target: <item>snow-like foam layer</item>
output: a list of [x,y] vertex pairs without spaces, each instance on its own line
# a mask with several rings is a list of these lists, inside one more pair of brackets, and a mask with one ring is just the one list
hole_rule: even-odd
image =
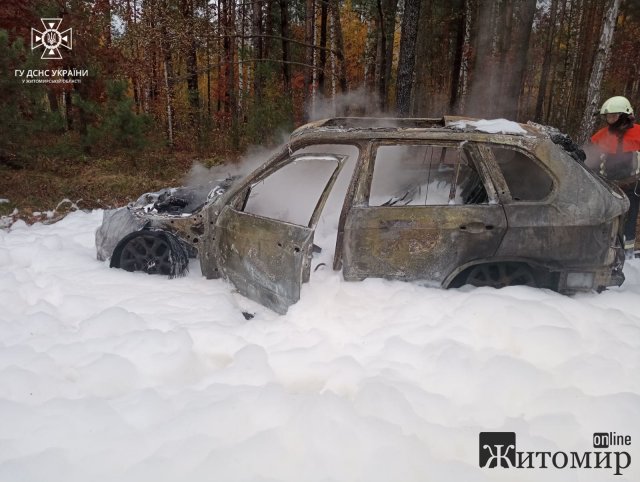
[[[549,291],[527,288],[442,290],[374,279],[349,284],[327,267],[318,269],[287,316],[279,316],[235,293],[224,281],[203,279],[195,262],[187,277],[175,280],[109,269],[108,263],[95,261],[94,232],[103,215],[98,213],[73,213],[53,226],[17,224],[0,236],[0,481],[219,481],[276,480],[291,481],[558,480],[640,480],[638,445],[640,441],[640,261],[630,261],[625,268],[627,283],[604,293],[567,297]],[[481,469],[478,465],[478,433],[482,431],[515,431],[519,450],[592,451],[592,432],[614,432],[631,435],[632,464],[619,478],[612,469]],[[256,314],[250,322],[243,319],[243,309]]]
[[518,123],[500,118],[502,119],[495,119],[487,120],[483,119],[476,121],[457,121],[450,124],[451,127],[464,129],[470,126],[481,132],[492,133],[515,134],[526,134],[527,131],[521,127]]

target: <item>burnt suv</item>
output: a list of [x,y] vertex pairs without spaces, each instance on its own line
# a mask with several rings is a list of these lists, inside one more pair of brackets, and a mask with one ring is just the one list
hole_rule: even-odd
[[[170,189],[143,195],[135,204],[107,213],[96,237],[99,259],[111,259],[111,267],[177,276],[186,270],[189,257],[199,256],[202,273],[208,278],[222,277],[230,281],[240,293],[282,314],[299,299],[301,284],[309,280],[314,257],[320,252],[313,239],[332,255],[333,270],[342,270],[344,280],[360,280],[370,277],[415,281],[443,287],[528,285],[548,288],[567,294],[619,286],[623,281],[622,227],[629,202],[620,190],[583,166],[580,151],[557,130],[531,123],[491,122],[455,117],[435,119],[334,118],[305,125],[292,133],[288,143],[254,172],[242,178],[227,178],[205,186]],[[316,232],[322,224],[323,236]]]

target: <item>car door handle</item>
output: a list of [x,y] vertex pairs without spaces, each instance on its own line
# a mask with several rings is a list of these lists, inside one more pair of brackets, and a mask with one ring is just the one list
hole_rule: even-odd
[[472,222],[467,224],[459,226],[459,230],[473,234],[476,234],[492,230],[495,227],[492,225],[486,225],[480,222]]

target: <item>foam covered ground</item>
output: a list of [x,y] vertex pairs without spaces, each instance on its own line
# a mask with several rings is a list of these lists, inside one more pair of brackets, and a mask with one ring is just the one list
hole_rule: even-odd
[[[286,316],[279,316],[239,296],[225,281],[203,279],[195,262],[188,277],[174,280],[111,269],[95,259],[94,233],[103,214],[74,213],[52,226],[15,224],[9,232],[0,230],[0,481],[126,482],[201,481],[323,481],[640,480],[640,260],[625,266],[626,284],[603,293],[567,297],[549,291],[529,288],[440,290],[378,279],[349,284],[329,270],[318,270]],[[614,432],[631,435],[632,465],[616,478],[611,469],[481,469],[478,465],[478,433],[482,431],[515,431],[519,450],[591,451],[593,432]],[[242,310],[255,312],[255,319],[245,320]]]

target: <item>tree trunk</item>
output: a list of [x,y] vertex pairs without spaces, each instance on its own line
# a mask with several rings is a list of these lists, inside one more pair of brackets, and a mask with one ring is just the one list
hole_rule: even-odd
[[474,58],[473,79],[467,104],[467,110],[469,114],[484,117],[496,115],[499,106],[496,100],[501,96],[499,82],[500,75],[501,35],[503,30],[501,8],[503,0],[492,0],[484,2],[478,2],[479,9],[473,44]]
[[255,59],[254,68],[254,80],[253,84],[254,90],[254,99],[256,103],[261,102],[263,86],[263,79],[261,62],[263,58],[264,51],[263,36],[263,27],[262,0],[255,0],[252,4],[252,23],[253,45],[253,54]]
[[370,90],[374,90],[377,84],[376,67],[377,63],[378,25],[377,16],[376,19],[369,19],[367,23],[367,37],[365,45],[364,76],[364,85]]
[[469,61],[471,46],[471,27],[473,18],[471,0],[464,0],[463,10],[459,15],[453,71],[449,105],[450,112],[459,112],[463,109],[466,92],[468,85]]
[[[502,0],[501,4],[498,8],[501,13],[500,23],[496,24],[494,34],[496,35],[497,49],[497,66],[494,79],[494,92],[502,94],[496,96],[496,101],[494,105],[494,116],[513,118],[509,112],[513,110],[511,106],[518,101],[504,94],[510,82],[509,76],[512,70],[508,69],[510,49],[512,38],[514,15],[514,3],[519,0]],[[515,55],[523,55],[520,51]],[[526,50],[524,54],[526,60]]]
[[59,110],[59,105],[57,95],[53,90],[54,89],[49,88],[48,90],[47,88],[47,95],[51,112],[58,112]]
[[397,76],[396,99],[396,109],[399,115],[404,117],[409,114],[415,63],[416,41],[418,33],[418,24],[421,0],[405,0],[405,9],[402,24],[400,47]]
[[476,0],[465,0],[464,5],[464,38],[462,48],[460,63],[460,69],[457,78],[457,85],[456,102],[454,106],[454,111],[459,114],[465,111],[469,87],[470,67],[472,52],[472,27],[474,23],[474,13],[476,10]]
[[595,122],[594,114],[596,112],[600,98],[600,90],[602,79],[608,56],[615,26],[615,22],[618,12],[621,0],[610,0],[608,8],[603,19],[603,23],[598,48],[592,69],[587,93],[586,104],[577,139],[578,144],[584,144],[587,140],[593,129]]
[[315,0],[306,0],[305,40],[306,46],[306,68],[304,78],[304,88],[305,94],[309,110],[312,106],[313,100],[313,78],[314,50],[313,46],[315,45],[314,33],[315,15]]
[[206,53],[206,60],[207,68],[206,75],[207,93],[206,97],[207,107],[207,119],[210,120],[211,116],[211,72],[212,68],[211,63],[210,35],[212,27],[210,23],[211,20],[210,7],[209,1],[205,2],[206,31],[206,41],[205,45]]
[[[583,0],[583,7],[580,12],[581,21],[580,25],[579,38],[573,57],[574,61],[574,71],[572,76],[569,112],[571,116],[571,124],[576,131],[581,120],[590,77],[592,64],[597,50],[602,21],[606,8],[606,3],[599,0]],[[623,74],[619,77],[627,77]]]
[[567,125],[567,113],[567,107],[569,99],[568,94],[569,85],[572,81],[573,73],[570,69],[570,57],[573,43],[574,43],[574,1],[568,2],[568,20],[566,28],[566,37],[564,40],[564,57],[561,81],[559,85],[560,92],[555,101],[557,124]]
[[[249,80],[243,59],[245,54],[245,44],[246,38],[245,33],[247,30],[246,26],[247,18],[246,12],[247,6],[247,2],[242,2],[240,5],[240,31],[242,34],[239,40],[240,44],[239,46],[238,65],[238,98],[239,118],[242,118],[244,111],[245,113],[247,95],[245,95],[249,89],[248,84]],[[249,26],[249,31],[251,31],[252,25],[251,20]]]
[[160,21],[161,46],[164,64],[163,69],[166,99],[167,119],[167,133],[168,145],[173,147],[174,141],[174,114],[173,101],[174,95],[173,90],[174,76],[171,49],[169,43],[169,33],[166,24],[168,19],[167,10],[167,5],[166,0],[162,4],[162,17]]
[[509,66],[506,73],[508,80],[505,87],[506,97],[508,104],[504,105],[502,112],[507,118],[517,120],[519,113],[519,107],[520,99],[524,85],[524,76],[529,48],[530,35],[532,30],[536,6],[536,0],[523,0],[518,3],[515,13],[515,29],[509,43],[510,56],[513,60]]
[[554,40],[554,52],[551,70],[549,92],[544,120],[544,123],[552,124],[556,115],[556,110],[554,107],[554,101],[558,94],[557,90],[557,86],[559,82],[558,66],[561,53],[562,46],[564,43],[562,37],[562,31],[565,25],[566,13],[566,0],[562,0],[559,18],[559,26],[556,38]]
[[398,0],[387,0],[385,8],[385,22],[386,20],[385,31],[386,37],[384,54],[385,58],[384,80],[385,88],[384,106],[386,107],[387,103],[388,93],[391,83],[391,76],[393,64],[393,57],[396,19]]
[[[272,8],[273,10],[273,4],[272,0],[263,0],[265,5],[263,14],[264,22],[264,33],[271,36],[274,30],[272,25],[273,15]],[[270,52],[272,47],[271,42],[268,37],[263,43],[263,58],[267,59],[270,58]]]
[[377,5],[378,43],[377,48],[376,81],[377,91],[379,95],[380,109],[384,111],[387,107],[387,100],[393,60],[393,50],[396,10],[397,10],[397,0],[378,0]]
[[111,31],[111,25],[112,21],[110,0],[96,0],[95,5],[95,12],[96,12],[103,30],[102,35],[104,43],[108,48],[111,47],[112,38]]
[[346,93],[348,90],[347,77],[347,73],[344,52],[344,41],[341,23],[339,5],[339,0],[331,0],[331,12],[334,24],[336,43],[336,54],[339,64],[338,78],[341,92]]
[[289,96],[291,88],[291,81],[289,61],[290,61],[289,46],[289,26],[288,3],[286,0],[279,0],[280,11],[281,15],[280,20],[282,43],[282,61],[283,59],[282,70],[283,80],[285,93]]
[[320,32],[319,70],[318,71],[318,91],[322,97],[326,95],[325,82],[326,60],[327,32],[327,26],[328,12],[327,1],[322,0],[321,5]]
[[556,17],[558,4],[558,0],[552,0],[549,17],[550,21],[549,30],[547,34],[546,45],[544,53],[544,58],[540,78],[535,110],[535,114],[534,118],[536,122],[543,122],[543,104],[549,82],[549,73],[551,64],[554,38],[555,38],[556,24]]
[[199,132],[198,123],[200,106],[198,77],[197,53],[194,26],[194,11],[193,0],[182,0],[182,13],[184,24],[187,28],[186,53],[187,81],[188,95],[190,108],[189,115],[190,124]]
[[217,22],[216,57],[217,75],[216,80],[217,84],[216,89],[216,113],[220,113],[222,109],[223,76],[224,76],[222,59],[223,59],[222,51],[224,42],[223,35],[224,31],[223,27],[222,8],[223,0],[217,0]]
[[565,125],[576,125],[579,115],[575,110],[576,97],[579,97],[580,104],[581,106],[587,89],[582,91],[579,95],[576,95],[586,83],[586,80],[581,82],[579,59],[586,61],[584,54],[586,52],[592,52],[588,42],[583,40],[582,33],[585,29],[584,1],[581,9],[577,7],[572,15],[570,26],[573,32],[572,38],[574,42],[569,46],[570,50],[567,70],[570,74],[564,96],[566,100],[563,116],[566,120]]
[[225,38],[223,44],[224,49],[225,89],[225,110],[229,117],[231,124],[233,133],[235,134],[237,115],[235,75],[235,0],[227,0],[223,2],[225,6],[223,14]]
[[378,40],[376,58],[377,56],[376,71],[376,83],[379,105],[380,110],[384,111],[386,107],[387,87],[385,82],[386,64],[386,46],[387,36],[385,30],[386,25],[384,8],[381,0],[377,0],[377,7],[378,11],[377,24],[378,25],[377,36]]
[[73,113],[72,96],[70,91],[63,91],[63,96],[65,109],[66,129],[69,131],[73,130]]

